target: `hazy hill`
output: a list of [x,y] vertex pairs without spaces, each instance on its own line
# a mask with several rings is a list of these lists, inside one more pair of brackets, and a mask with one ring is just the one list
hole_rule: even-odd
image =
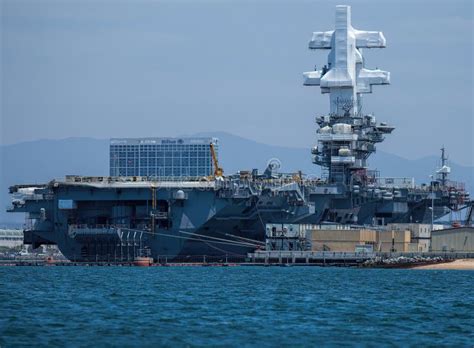
[[[0,146],[0,223],[23,221],[20,214],[6,214],[5,209],[9,203],[8,186],[18,183],[43,183],[53,178],[60,178],[67,174],[90,175],[108,175],[108,140],[85,138],[70,138],[58,140],[41,140],[10,145]],[[212,135],[220,138],[220,160],[226,173],[232,173],[240,169],[248,169],[257,168],[263,171],[269,159],[278,158],[282,164],[282,172],[292,172],[299,169],[306,173],[313,173],[319,175],[319,169],[311,163],[311,157],[309,148],[291,148],[280,146],[267,145],[226,133],[216,132],[195,135],[200,136]],[[415,177],[417,183],[427,182],[429,175],[438,164],[439,158],[434,156],[426,157],[416,160],[408,160],[395,155],[379,151],[371,160],[371,167],[381,171],[381,176],[408,177]],[[474,168],[450,163],[453,172],[452,179],[467,182],[470,192],[474,192]]]

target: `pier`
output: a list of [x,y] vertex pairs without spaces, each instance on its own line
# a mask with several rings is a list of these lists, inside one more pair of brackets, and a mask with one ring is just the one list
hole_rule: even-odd
[[474,252],[451,252],[403,253],[386,253],[374,252],[370,253],[332,252],[297,251],[272,251],[259,251],[240,257],[227,258],[203,256],[199,257],[174,259],[164,256],[144,264],[142,260],[110,261],[83,261],[55,260],[47,258],[24,258],[4,259],[0,260],[0,266],[63,266],[67,267],[78,266],[87,267],[91,266],[100,267],[187,267],[223,267],[246,266],[304,266],[337,267],[384,268],[409,268],[413,266],[425,265],[448,262],[463,259],[474,259]]

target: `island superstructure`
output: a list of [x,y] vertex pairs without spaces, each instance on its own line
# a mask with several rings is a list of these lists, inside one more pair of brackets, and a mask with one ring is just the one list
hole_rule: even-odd
[[330,110],[328,115],[317,117],[316,121],[319,126],[318,133],[318,146],[312,149],[314,163],[322,167],[324,176],[330,183],[357,184],[352,178],[359,179],[357,173],[368,168],[367,160],[370,155],[375,152],[375,144],[384,141],[384,134],[390,134],[394,128],[384,123],[377,123],[374,115],[365,115],[362,111],[362,101],[361,94],[372,93],[372,86],[390,84],[390,73],[382,70],[371,70],[366,68],[361,48],[383,48],[387,45],[384,35],[377,31],[363,31],[354,29],[351,24],[351,8],[347,6],[337,6],[335,30],[323,32],[315,32],[309,44],[310,49],[330,50],[327,64],[320,70],[304,73],[304,85],[309,86],[320,86],[321,92],[329,94]]
[[352,27],[350,6],[336,6],[336,30],[314,33],[309,45],[311,49],[329,49],[328,63],[320,70],[304,73],[304,85],[320,87],[322,92],[329,94],[330,103],[329,114],[316,117],[318,128],[317,146],[311,150],[314,163],[323,169],[323,177],[315,179],[302,173],[279,173],[277,163],[271,161],[263,173],[255,169],[224,176],[215,154],[213,142],[209,144],[209,160],[213,162],[211,175],[179,177],[158,175],[157,171],[143,175],[123,175],[104,177],[67,176],[64,180],[54,180],[42,185],[16,185],[10,188],[13,202],[9,212],[27,212],[29,224],[24,232],[25,242],[36,247],[42,244],[56,244],[66,257],[75,261],[96,261],[129,260],[147,254],[155,259],[180,260],[191,260],[195,257],[242,257],[254,249],[262,247],[267,223],[290,224],[336,224],[383,225],[396,222],[428,222],[462,206],[469,198],[461,184],[451,182],[448,177],[449,168],[445,165],[429,186],[416,187],[413,178],[381,178],[376,171],[369,170],[367,160],[375,150],[375,144],[379,143],[395,129],[385,123],[378,123],[374,116],[363,112],[361,95],[372,91],[372,86],[390,83],[390,73],[379,70],[370,70],[365,67],[361,49],[377,47],[384,48],[386,44],[383,33],[357,30]]

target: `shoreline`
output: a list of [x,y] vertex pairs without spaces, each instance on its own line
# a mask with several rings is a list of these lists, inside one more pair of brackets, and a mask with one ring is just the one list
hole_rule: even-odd
[[453,261],[436,263],[427,265],[415,265],[410,269],[419,270],[474,270],[474,259],[458,259]]
[[189,266],[214,267],[243,266],[281,266],[289,266],[300,267],[304,266],[329,267],[373,268],[386,269],[457,270],[474,270],[474,253],[466,253],[462,255],[422,255],[416,255],[412,254],[387,257],[387,255],[361,255],[354,253],[331,253],[324,255],[303,254],[304,252],[291,253],[287,255],[275,255],[263,258],[259,253],[258,258],[252,257],[239,260],[208,259],[204,258],[200,261],[184,261],[174,260],[170,262],[161,258],[154,260],[150,258],[132,260],[112,261],[71,261],[64,259],[55,259],[51,257],[43,258],[28,258],[0,259],[0,266],[101,266],[115,266],[164,267]]

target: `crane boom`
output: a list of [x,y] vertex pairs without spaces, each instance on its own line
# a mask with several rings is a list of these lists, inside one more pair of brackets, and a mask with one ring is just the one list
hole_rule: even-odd
[[210,151],[211,153],[214,170],[214,177],[222,177],[224,172],[222,168],[219,165],[217,157],[214,146],[214,145],[211,141],[210,146]]

